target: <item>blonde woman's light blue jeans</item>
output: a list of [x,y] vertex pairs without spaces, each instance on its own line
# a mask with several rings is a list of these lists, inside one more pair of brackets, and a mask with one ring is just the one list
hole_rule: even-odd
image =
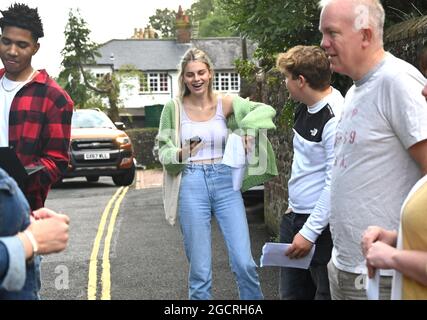
[[233,191],[231,172],[231,168],[222,164],[188,164],[183,172],[179,196],[179,217],[186,255],[189,262],[189,299],[204,300],[212,299],[211,291],[212,277],[211,226],[211,216],[215,216],[226,243],[231,267],[236,279],[240,299],[264,299],[261,289],[255,263],[252,257],[248,227],[245,209],[240,191]]

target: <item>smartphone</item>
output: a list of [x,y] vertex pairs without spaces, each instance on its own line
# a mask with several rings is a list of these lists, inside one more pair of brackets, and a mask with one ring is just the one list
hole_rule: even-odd
[[201,142],[203,140],[198,136],[194,136],[187,140],[187,143],[192,144],[190,143],[195,143],[197,144]]

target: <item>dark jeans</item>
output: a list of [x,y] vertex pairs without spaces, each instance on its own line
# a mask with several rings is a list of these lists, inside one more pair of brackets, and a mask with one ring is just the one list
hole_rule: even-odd
[[[282,267],[280,271],[280,298],[284,300],[331,300],[327,266],[331,257],[332,245],[331,235],[328,226],[317,239],[315,252],[310,266],[308,270],[303,269]],[[296,214],[292,212],[291,213],[283,215],[280,227],[280,242],[285,243],[292,243],[294,237],[301,229],[308,218],[310,214]]]

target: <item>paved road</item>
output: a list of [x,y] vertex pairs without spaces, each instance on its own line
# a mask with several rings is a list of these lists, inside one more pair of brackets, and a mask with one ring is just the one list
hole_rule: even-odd
[[[42,266],[42,286],[41,295],[42,299],[88,299],[88,285],[89,277],[93,282],[92,297],[98,299],[170,299],[187,300],[187,270],[188,266],[183,250],[179,226],[172,227],[168,225],[163,217],[160,188],[137,189],[133,186],[127,190],[115,187],[110,178],[101,178],[98,183],[88,183],[83,179],[66,180],[62,186],[51,191],[47,201],[47,206],[70,215],[71,219],[70,241],[68,249],[62,253],[45,257]],[[218,228],[214,223],[213,232],[213,299],[233,300],[238,298],[236,286],[228,264],[227,252]],[[253,255],[258,264],[262,246],[265,242],[270,240],[264,225],[259,217],[249,216]],[[277,299],[278,268],[259,268],[261,282],[266,299]],[[99,243],[97,259],[90,259],[95,243]],[[120,207],[117,207],[115,224],[111,223],[115,205],[121,201]],[[101,234],[104,211],[109,214],[105,222],[104,232]],[[111,210],[104,210],[110,202]],[[110,201],[116,193],[115,201]]]

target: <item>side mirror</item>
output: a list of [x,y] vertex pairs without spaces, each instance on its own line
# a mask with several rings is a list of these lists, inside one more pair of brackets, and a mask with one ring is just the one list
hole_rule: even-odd
[[114,123],[117,128],[117,129],[122,130],[124,130],[126,127],[124,123],[122,122],[114,122]]

